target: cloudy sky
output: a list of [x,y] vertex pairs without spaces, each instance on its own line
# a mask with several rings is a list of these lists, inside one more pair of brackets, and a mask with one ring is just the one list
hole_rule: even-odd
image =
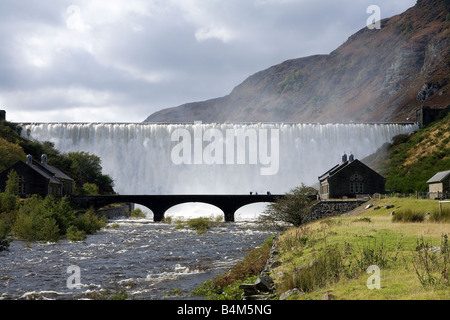
[[379,5],[382,19],[401,13],[415,4],[415,0],[180,0],[0,0],[0,109],[6,109],[8,121],[23,122],[141,122],[153,112],[185,103],[224,96],[250,75],[286,60],[316,54],[327,54],[346,41],[349,36],[365,26],[370,14],[366,9],[371,5]]

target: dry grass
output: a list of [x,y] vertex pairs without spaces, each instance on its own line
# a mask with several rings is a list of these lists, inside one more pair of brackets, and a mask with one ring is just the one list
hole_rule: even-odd
[[[337,217],[311,223],[301,228],[292,229],[284,233],[279,242],[279,250],[281,254],[282,264],[274,273],[278,277],[276,281],[281,295],[289,286],[296,285],[293,280],[294,270],[304,269],[314,260],[320,260],[320,253],[324,251],[326,247],[336,247],[340,249],[339,258],[343,265],[338,278],[326,281],[324,285],[296,298],[303,299],[320,299],[325,292],[331,292],[336,299],[376,299],[385,300],[422,299],[450,299],[450,291],[448,286],[423,287],[412,262],[417,261],[418,253],[417,249],[420,238],[431,246],[438,247],[442,244],[442,236],[450,233],[450,223],[433,223],[427,215],[423,222],[393,223],[390,213],[394,210],[413,208],[420,210],[430,211],[438,205],[436,201],[427,200],[393,199],[373,201],[374,207],[365,210],[365,205],[344,216]],[[377,264],[381,269],[381,290],[369,290],[365,284],[369,276],[364,269],[371,264]],[[384,209],[385,205],[394,205],[394,208]],[[439,278],[439,272],[435,271],[433,278]],[[286,285],[286,278],[291,283]]]

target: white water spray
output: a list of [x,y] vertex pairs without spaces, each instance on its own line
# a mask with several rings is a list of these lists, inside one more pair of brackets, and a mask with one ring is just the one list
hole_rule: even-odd
[[31,139],[54,142],[56,148],[62,152],[84,151],[99,156],[102,161],[103,173],[108,174],[115,181],[115,190],[121,194],[248,194],[252,192],[265,193],[269,191],[273,194],[286,192],[302,183],[313,185],[317,183],[317,177],[339,163],[342,154],[352,152],[356,158],[361,159],[373,153],[383,144],[390,141],[395,135],[414,132],[418,128],[414,125],[390,124],[201,124],[203,132],[213,129],[223,133],[224,138],[231,130],[264,130],[269,131],[275,129],[279,132],[279,171],[274,175],[260,175],[261,166],[252,163],[194,164],[175,164],[171,158],[171,153],[177,143],[171,140],[172,133],[179,128],[188,130],[194,137],[194,130],[198,124],[108,124],[104,123],[76,124],[63,123],[45,124],[25,124],[23,132]]

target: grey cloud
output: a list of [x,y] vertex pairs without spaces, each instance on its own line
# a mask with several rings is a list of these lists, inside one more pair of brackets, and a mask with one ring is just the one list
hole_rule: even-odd
[[[155,2],[156,14],[132,12],[108,23],[95,23],[95,13],[88,12],[89,8],[84,2],[80,2],[80,7],[91,29],[83,33],[68,29],[66,23],[69,2],[7,0],[0,2],[0,106],[11,113],[29,109],[30,120],[44,121],[45,111],[61,109],[115,107],[117,122],[138,117],[142,120],[155,111],[184,103],[224,96],[251,74],[288,59],[319,53],[328,53],[344,42],[351,34],[363,27],[368,15],[364,11],[372,1],[365,0],[329,1],[251,1],[233,0],[201,3],[203,12],[175,6],[176,1]],[[384,17],[400,13],[414,4],[414,0],[403,0],[393,4],[387,0],[379,1]],[[60,114],[66,118],[56,119],[59,112],[55,112],[55,121],[72,121],[66,112]],[[86,118],[85,121],[102,121],[101,118]],[[191,0],[192,5],[200,5],[199,0]],[[130,109],[135,114],[129,118]],[[121,3],[113,0],[112,5]],[[145,6],[152,1],[144,1]]]

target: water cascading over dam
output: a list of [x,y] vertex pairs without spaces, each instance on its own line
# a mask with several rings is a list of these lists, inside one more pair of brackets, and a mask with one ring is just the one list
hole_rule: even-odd
[[418,128],[414,125],[394,124],[195,124],[121,124],[96,123],[82,124],[60,123],[38,123],[34,124],[23,124],[23,134],[27,137],[36,140],[53,142],[56,148],[63,152],[84,151],[99,156],[102,161],[103,172],[114,178],[115,190],[121,194],[246,194],[250,192],[267,193],[284,193],[301,184],[314,185],[317,181],[317,177],[338,163],[344,152],[353,153],[357,159],[361,159],[373,153],[383,144],[390,141],[395,135],[414,132]]

